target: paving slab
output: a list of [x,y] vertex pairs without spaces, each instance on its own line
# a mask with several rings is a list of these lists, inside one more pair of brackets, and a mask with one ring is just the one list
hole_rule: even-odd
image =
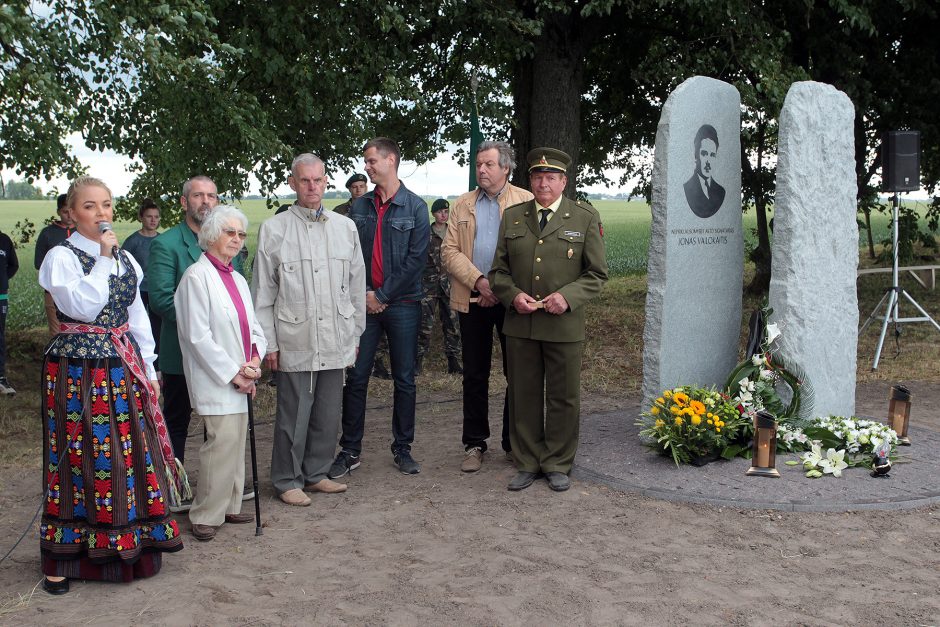
[[[825,477],[818,479],[807,479],[801,465],[788,466],[783,462],[797,459],[798,455],[777,455],[777,464],[781,478],[746,476],[751,461],[741,458],[714,462],[702,467],[676,466],[671,458],[661,456],[643,444],[638,435],[640,428],[634,424],[641,411],[639,396],[626,410],[582,415],[580,445],[572,476],[581,480],[597,482],[619,489],[665,500],[755,509],[828,512],[868,510],[903,510],[940,503],[940,431],[924,426],[912,425],[909,431],[913,445],[900,447],[901,461],[895,464],[887,478],[872,478],[866,468],[846,468],[841,478]],[[867,415],[859,408],[859,417],[873,418],[871,413]]]

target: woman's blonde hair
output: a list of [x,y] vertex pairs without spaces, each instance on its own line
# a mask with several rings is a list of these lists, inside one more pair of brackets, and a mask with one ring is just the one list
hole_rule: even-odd
[[72,181],[67,192],[66,206],[73,209],[73,205],[77,191],[83,187],[93,186],[102,188],[108,192],[109,196],[113,198],[113,194],[108,186],[100,179],[89,176],[80,176]]

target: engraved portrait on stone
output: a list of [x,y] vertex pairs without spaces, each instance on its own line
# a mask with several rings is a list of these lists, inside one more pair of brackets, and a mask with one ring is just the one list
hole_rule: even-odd
[[691,177],[683,185],[686,198],[690,208],[695,215],[701,218],[709,218],[719,210],[725,197],[725,189],[713,179],[713,175],[718,163],[718,152],[719,144],[717,132],[713,126],[706,124],[700,127],[696,133],[694,140],[694,148],[695,170]]

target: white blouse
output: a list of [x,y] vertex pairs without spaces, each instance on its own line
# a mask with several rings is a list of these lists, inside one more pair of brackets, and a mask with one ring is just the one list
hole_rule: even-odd
[[[96,319],[109,300],[109,275],[122,276],[127,270],[124,264],[100,255],[100,243],[88,239],[76,231],[67,239],[72,245],[97,259],[88,275],[83,271],[79,258],[65,246],[55,246],[48,251],[40,268],[38,279],[40,285],[51,294],[58,309],[73,319],[91,323]],[[137,277],[138,290],[135,298],[128,310],[129,318],[129,329],[139,345],[149,380],[157,379],[154,364],[156,358],[154,341],[147,312],[140,298],[139,286],[143,276],[142,270],[131,254],[125,256],[134,267]]]

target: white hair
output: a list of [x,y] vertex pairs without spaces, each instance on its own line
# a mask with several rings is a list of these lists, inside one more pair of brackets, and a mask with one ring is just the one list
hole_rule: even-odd
[[325,165],[322,159],[313,153],[302,153],[293,159],[291,166],[291,175],[296,177],[296,168],[300,165],[309,165],[314,166],[318,164],[323,165],[325,171]]
[[248,220],[244,213],[232,205],[219,204],[205,217],[198,234],[198,245],[204,250],[208,250],[209,246],[217,241],[221,236],[223,230],[231,219],[236,218],[241,222],[243,230],[247,231],[248,225]]

